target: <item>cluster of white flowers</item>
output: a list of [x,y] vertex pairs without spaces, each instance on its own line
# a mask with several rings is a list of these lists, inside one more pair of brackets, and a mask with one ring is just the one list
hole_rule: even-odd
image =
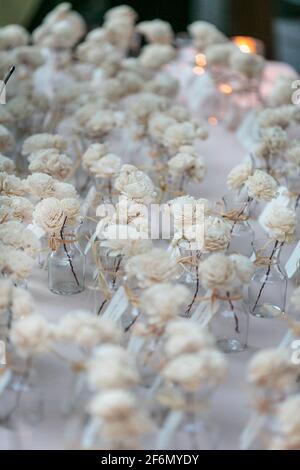
[[179,148],[179,152],[172,158],[168,162],[169,171],[173,178],[178,178],[183,177],[185,174],[193,180],[200,182],[204,179],[206,169],[203,157],[198,155],[194,147],[190,146],[184,146]]
[[65,314],[60,320],[56,326],[55,324],[54,335],[56,340],[64,342],[72,342],[83,348],[91,349],[102,343],[115,343],[119,341],[120,337],[120,332],[116,325],[107,320],[102,319],[94,316],[88,311],[72,311],[72,312]]
[[67,198],[76,198],[77,194],[76,190],[74,186],[68,183],[62,182],[57,180],[51,176],[44,173],[34,173],[28,176],[26,180],[26,184],[28,191],[33,197],[38,199],[42,199],[50,197],[54,197],[60,200]]
[[40,173],[45,173],[50,175],[60,180],[64,180],[69,174],[73,164],[73,162],[71,158],[64,154],[59,153],[59,151],[55,149],[43,149],[33,153],[28,156],[29,166],[29,170],[33,173],[37,172]]
[[33,32],[33,37],[34,43],[45,47],[63,49],[71,48],[79,41],[86,31],[85,23],[83,19],[77,12],[73,11],[70,3],[65,2],[60,4],[45,17],[41,25],[36,28]]
[[31,256],[35,257],[40,248],[40,244],[38,239],[34,233],[30,230],[22,223],[16,220],[11,220],[0,225],[0,241],[4,244],[24,251]]
[[172,43],[173,39],[173,33],[171,25],[167,22],[159,19],[148,21],[144,21],[137,24],[136,30],[140,33],[145,36],[146,40],[151,43],[164,44],[168,44]]
[[204,21],[196,21],[188,26],[188,31],[192,37],[194,46],[199,52],[203,52],[210,46],[216,44],[221,44],[227,42],[227,38],[213,25]]

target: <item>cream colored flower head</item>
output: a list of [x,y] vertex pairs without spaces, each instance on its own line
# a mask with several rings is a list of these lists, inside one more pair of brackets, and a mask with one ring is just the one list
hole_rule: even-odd
[[58,199],[51,197],[52,198],[47,198],[38,203],[34,210],[33,217],[35,223],[45,230],[49,234],[59,233],[63,227],[66,220],[66,214],[61,203]]
[[228,246],[230,242],[231,236],[231,228],[229,224],[221,218],[213,216],[209,216],[205,218],[204,223],[203,231],[204,237],[204,241],[203,248],[204,252],[209,252],[220,251],[225,250]]
[[250,282],[255,270],[255,267],[253,263],[248,257],[238,254],[232,254],[231,253],[230,258],[233,262],[235,267],[237,277],[239,284],[247,284]]
[[102,137],[106,135],[116,127],[121,125],[122,117],[122,113],[118,112],[107,109],[103,110],[97,112],[90,117],[87,121],[84,130],[90,138],[97,138]]
[[227,364],[223,354],[212,349],[202,350],[200,353],[183,354],[170,360],[163,369],[161,373],[162,377],[167,381],[180,386],[185,390],[191,392],[197,391],[200,387],[209,385],[216,386],[223,382],[227,371]]
[[200,264],[199,268],[199,272],[201,281],[204,288],[208,290],[225,291],[230,291],[235,287],[236,283],[236,273],[235,266],[232,260],[224,254],[218,253],[212,255]]
[[21,318],[26,317],[32,314],[34,309],[33,304],[33,299],[30,293],[25,289],[21,287],[15,287],[13,288],[12,297],[12,303],[11,307],[13,314]]
[[273,199],[276,195],[278,187],[276,180],[272,176],[265,172],[261,170],[255,170],[253,175],[249,176],[245,183],[248,193],[249,197],[254,199],[258,201],[269,201]]
[[15,196],[12,197],[8,196],[0,196],[0,215],[1,213],[0,221],[2,222],[10,220],[14,220],[16,219],[29,224],[32,220],[33,206],[31,202],[27,199],[23,197],[19,197]]
[[69,174],[72,167],[74,163],[71,158],[64,154],[59,153],[56,149],[43,149],[31,154],[28,158],[29,164],[29,171],[33,172],[45,173],[50,175],[60,180],[65,179]]
[[300,142],[298,141],[292,141],[286,151],[284,156],[288,163],[292,163],[291,164],[296,166],[300,165]]
[[137,404],[136,398],[131,392],[121,389],[111,389],[113,390],[108,390],[97,395],[93,398],[89,406],[89,411],[91,415],[99,417],[105,421],[122,421],[127,419],[136,412]]
[[12,174],[13,173],[15,169],[15,165],[12,159],[0,154],[0,172],[4,172],[8,174]]
[[29,40],[29,34],[23,26],[15,24],[11,24],[0,28],[0,50],[4,51],[5,50],[9,50],[19,46],[23,46],[27,44]]
[[260,79],[263,73],[265,65],[265,59],[261,56],[254,54],[246,54],[238,50],[230,55],[230,59],[229,61],[231,69],[236,72],[244,76],[248,79]]
[[4,172],[3,172],[1,173],[0,174],[0,194],[4,195],[13,196],[21,196],[25,194],[27,190],[27,187],[24,180],[22,180],[16,176],[14,175],[10,175]]
[[148,252],[152,247],[152,241],[148,237],[148,233],[140,232],[133,226],[127,225],[120,225],[112,224],[105,227],[100,231],[96,229],[98,237],[103,240],[100,243],[102,247],[107,247],[109,250],[108,256],[114,256],[121,255],[127,258],[139,254]]
[[269,127],[271,128],[261,129],[261,136],[262,142],[267,148],[271,154],[277,154],[286,150],[288,146],[288,137],[286,131],[285,131],[279,127]]
[[59,181],[55,181],[53,189],[53,197],[54,197],[60,200],[68,198],[77,198],[78,194],[75,188],[72,184]]
[[120,157],[112,153],[108,153],[98,160],[92,163],[90,167],[90,172],[94,174],[97,177],[108,178],[108,179],[116,176],[120,170],[122,165],[122,161]]
[[72,6],[70,3],[66,2],[60,4],[46,16],[40,26],[37,27],[33,32],[33,42],[42,46],[57,49],[65,49],[72,48],[86,32],[86,26],[84,20],[80,14],[71,10]]
[[91,387],[98,390],[118,388],[127,388],[137,384],[139,379],[134,358],[123,347],[116,345],[110,345],[106,344],[95,349],[91,358],[88,363],[88,382]]
[[273,107],[285,105],[290,105],[291,103],[292,95],[294,91],[292,85],[295,80],[294,75],[293,77],[285,75],[279,75],[275,80],[270,94],[268,97],[268,103]]
[[171,25],[167,22],[159,19],[148,21],[144,21],[137,24],[136,30],[140,33],[144,35],[147,41],[151,43],[164,44],[171,44],[173,40],[173,33]]
[[80,346],[88,349],[93,348],[103,342],[115,343],[119,341],[120,337],[120,332],[117,326],[108,320],[101,319],[92,315],[89,312],[77,310],[79,311],[73,311],[63,316],[56,327],[55,332],[56,340],[73,342]]
[[227,179],[227,185],[229,189],[234,190],[240,190],[243,186],[248,178],[252,174],[253,170],[251,163],[247,162],[244,162],[234,167],[229,173]]
[[39,134],[35,134],[27,138],[24,142],[22,148],[22,155],[26,156],[39,151],[39,150],[50,149],[55,149],[61,152],[67,149],[67,144],[64,138],[57,134],[41,133]]
[[169,62],[174,59],[176,55],[176,51],[171,45],[163,44],[150,44],[145,46],[144,46],[139,57],[139,60],[142,66],[151,69],[158,69]]
[[52,176],[48,175],[45,173],[35,173],[28,176],[26,182],[27,187],[29,192],[35,197],[40,199],[41,198],[50,197],[53,195],[55,180]]
[[34,264],[33,259],[25,252],[6,245],[0,243],[0,249],[2,252],[0,257],[0,261],[1,269],[4,273],[10,276],[14,279],[18,281],[26,279],[29,276]]
[[268,388],[266,389],[281,391],[286,391],[291,390],[296,387],[296,383],[299,372],[299,366],[292,363],[290,355],[286,349],[269,349],[265,349],[255,354],[251,360],[248,367],[248,381],[257,387]]
[[167,102],[165,98],[154,93],[146,92],[137,94],[134,101],[129,104],[129,113],[135,121],[143,125],[147,125],[148,120],[152,115],[153,113],[163,111],[167,108]]
[[24,251],[31,256],[35,257],[40,249],[40,244],[38,239],[35,234],[19,221],[15,220],[14,222],[13,220],[0,224],[0,238],[1,242],[5,244]]
[[290,125],[291,121],[291,112],[289,106],[284,106],[277,109],[272,108],[268,108],[264,109],[259,112],[257,120],[258,124],[261,128],[279,127],[285,129]]
[[195,21],[188,26],[188,32],[192,37],[194,45],[201,52],[205,51],[207,47],[216,44],[225,43],[228,41],[224,34],[216,28],[213,24],[203,21]]
[[209,67],[222,67],[226,68],[229,67],[230,60],[231,54],[237,51],[239,49],[231,42],[226,43],[214,44],[206,48],[205,52],[206,62]]
[[135,10],[131,7],[127,5],[121,5],[114,7],[107,10],[104,16],[105,21],[121,18],[128,20],[130,23],[134,23],[137,17],[137,14]]
[[200,182],[204,179],[206,169],[203,157],[194,154],[187,151],[184,151],[185,147],[182,147],[180,152],[168,161],[169,172],[173,177],[178,178],[186,174],[196,181]]
[[143,203],[147,204],[155,201],[157,194],[154,186],[149,176],[145,173],[139,170],[133,165],[126,164],[121,167],[120,172],[115,182],[115,189],[121,193],[125,195],[130,199]]
[[171,257],[169,253],[164,250],[158,248],[154,248],[146,253],[135,256],[128,260],[125,266],[126,273],[129,279],[136,279],[139,287],[144,288],[149,287],[154,284],[160,282],[166,282],[176,277],[178,273],[178,269],[176,261]]
[[295,239],[297,227],[297,218],[295,210],[289,208],[285,206],[281,203],[276,200],[272,200],[265,208],[259,219],[260,224],[266,232],[269,237],[274,240],[281,242],[285,242],[289,243]]
[[174,285],[166,283],[162,283],[160,284],[155,284],[144,291],[140,299],[140,307],[142,311],[146,313],[149,324],[161,325],[164,326],[169,319],[172,319],[178,315],[183,307],[188,304],[189,296],[189,291],[184,285]]
[[288,398],[279,405],[277,411],[276,415],[278,426],[278,435],[271,442],[271,450],[299,450],[300,444],[300,419],[299,415],[300,399],[300,394],[296,394]]
[[76,198],[65,198],[61,200],[61,204],[66,217],[67,217],[67,221],[68,225],[74,225],[79,222],[80,214],[80,203],[78,199]]
[[198,139],[205,140],[208,135],[206,130],[192,122],[188,122],[179,123],[169,126],[166,130],[164,134],[164,145],[173,152],[178,152],[181,147],[187,145],[193,145],[194,141]]
[[106,145],[104,144],[95,143],[95,144],[90,145],[83,155],[82,157],[82,161],[83,167],[87,170],[89,170],[91,166],[108,153],[108,149]]
[[210,349],[214,347],[215,343],[214,337],[210,334],[206,328],[201,327],[198,323],[191,320],[181,319],[169,321],[166,327],[165,334],[165,343],[164,348],[167,358],[172,358],[186,354],[198,353],[206,349]]
[[163,144],[163,139],[164,133],[169,126],[175,124],[176,120],[165,113],[159,112],[155,113],[153,113],[150,117],[148,123],[148,132],[151,137],[157,142],[161,144]]
[[146,91],[151,92],[156,94],[167,98],[171,98],[175,97],[178,92],[179,88],[179,81],[175,78],[165,73],[161,73],[157,75],[151,80],[147,81],[143,84],[143,89]]
[[40,315],[34,314],[24,318],[13,324],[10,337],[12,343],[16,349],[17,353],[23,357],[32,357],[46,351],[52,336],[53,327]]

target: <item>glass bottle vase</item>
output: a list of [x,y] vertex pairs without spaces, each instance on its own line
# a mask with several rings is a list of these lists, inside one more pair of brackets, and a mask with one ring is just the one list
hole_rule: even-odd
[[239,297],[231,296],[228,292],[228,299],[221,300],[218,312],[213,317],[209,325],[211,331],[216,339],[217,345],[224,353],[239,352],[245,349],[247,346],[249,327],[249,316],[247,308],[243,300],[237,298]]
[[256,317],[265,318],[273,318],[278,317],[284,313],[286,304],[287,278],[285,273],[280,265],[280,255],[282,243],[275,241],[270,243],[257,240],[253,245],[256,259],[255,263],[257,267],[248,289],[250,313]]
[[226,196],[223,199],[225,206],[224,218],[231,223],[231,230],[230,228],[231,239],[228,248],[228,254],[238,253],[246,256],[250,256],[252,252],[252,243],[254,239],[254,232],[248,220],[249,219],[250,201],[246,200],[247,201],[240,200],[230,201]]
[[48,264],[48,285],[50,290],[54,293],[62,295],[70,295],[82,292],[85,287],[85,256],[81,249],[77,236],[78,228],[66,226],[63,230],[60,236],[55,239],[55,250],[53,250],[49,257]]

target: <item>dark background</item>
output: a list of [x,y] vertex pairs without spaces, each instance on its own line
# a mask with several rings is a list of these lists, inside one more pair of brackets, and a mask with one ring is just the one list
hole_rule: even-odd
[[[298,51],[300,42],[300,0],[129,0],[125,1],[111,0],[72,0],[73,7],[83,15],[87,22],[90,29],[101,24],[106,10],[117,5],[125,3],[133,7],[138,13],[140,21],[149,19],[160,18],[170,22],[176,32],[185,31],[188,24],[194,20],[201,19],[209,21],[213,23],[229,36],[236,35],[249,35],[263,40],[266,46],[267,57],[288,62],[300,71],[300,55]],[[10,22],[17,21],[17,12],[27,4],[28,9],[22,23],[31,30],[38,26],[45,15],[62,0],[0,0],[0,25],[4,23],[5,16]]]

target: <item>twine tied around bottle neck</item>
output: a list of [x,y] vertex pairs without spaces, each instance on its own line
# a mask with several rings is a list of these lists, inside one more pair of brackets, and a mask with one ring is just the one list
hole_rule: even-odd
[[[219,214],[222,218],[227,219],[233,222],[242,221],[240,222],[249,220],[249,215],[243,213],[241,208],[241,210],[233,210],[226,212],[222,212]],[[245,210],[244,208],[243,211]]]
[[51,250],[52,251],[56,251],[61,245],[72,244],[78,241],[78,239],[75,235],[71,234],[67,234],[65,235],[69,238],[63,238],[59,236],[56,235],[58,234],[52,234],[49,239],[48,241],[48,245]]

